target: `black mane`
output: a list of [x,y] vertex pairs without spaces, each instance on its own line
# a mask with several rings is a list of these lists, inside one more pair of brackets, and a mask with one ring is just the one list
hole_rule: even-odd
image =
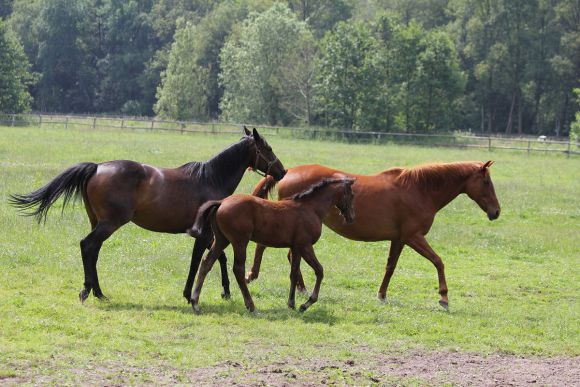
[[341,182],[345,182],[345,179],[339,178],[326,178],[309,187],[308,189],[300,193],[296,194],[291,197],[292,200],[298,200],[310,197],[318,191],[330,184]]
[[179,168],[183,168],[187,176],[194,177],[215,186],[223,186],[228,180],[239,168],[241,162],[247,158],[249,154],[249,149],[252,139],[250,136],[244,136],[238,142],[233,144],[206,162],[195,161],[184,164]]

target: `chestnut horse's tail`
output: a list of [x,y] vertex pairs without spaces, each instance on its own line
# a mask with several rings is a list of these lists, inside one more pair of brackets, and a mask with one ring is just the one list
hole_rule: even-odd
[[88,181],[96,172],[98,164],[86,162],[77,164],[67,169],[44,186],[30,193],[21,195],[17,194],[10,195],[9,202],[20,210],[27,216],[34,216],[39,223],[46,218],[49,209],[57,200],[60,196],[64,194],[64,198],[63,209],[69,202],[80,194],[84,195]]
[[252,193],[253,196],[259,197],[265,199],[267,199],[268,196],[276,184],[276,182],[272,176],[268,175],[267,176],[261,179],[255,187]]
[[206,233],[211,226],[210,222],[212,217],[220,206],[222,202],[221,200],[216,200],[212,201],[209,201],[203,204],[198,210],[195,221],[192,227],[186,231],[188,234],[196,238]]

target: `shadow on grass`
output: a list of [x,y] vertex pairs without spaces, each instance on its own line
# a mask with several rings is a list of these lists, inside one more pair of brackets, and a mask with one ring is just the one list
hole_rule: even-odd
[[[243,305],[234,301],[225,301],[221,303],[207,304],[201,304],[201,316],[215,316],[247,318],[254,318],[259,320],[278,321],[285,321],[291,319],[299,319],[306,323],[320,323],[332,325],[340,321],[332,311],[323,306],[315,305],[305,312],[301,312],[283,307],[277,307],[266,309],[262,309],[258,308],[256,312],[252,313],[248,312]],[[108,311],[132,311],[137,312],[142,311],[146,312],[157,311],[177,312],[191,315],[192,319],[198,317],[193,312],[190,305],[164,304],[155,305],[127,302],[119,302],[109,301],[100,304],[99,308]]]

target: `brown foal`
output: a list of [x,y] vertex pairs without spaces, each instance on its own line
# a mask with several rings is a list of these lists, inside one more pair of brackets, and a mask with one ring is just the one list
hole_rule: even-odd
[[295,308],[295,291],[301,257],[305,260],[315,272],[316,282],[308,301],[300,306],[300,311],[304,311],[317,301],[323,275],[323,268],[317,259],[313,249],[321,234],[322,220],[332,207],[336,206],[341,217],[349,224],[353,221],[352,204],[353,194],[351,189],[354,179],[348,178],[322,179],[303,192],[295,195],[290,199],[278,201],[270,201],[246,194],[233,195],[221,201],[208,202],[199,209],[195,224],[189,231],[192,236],[206,235],[210,223],[215,239],[212,248],[202,262],[191,300],[194,312],[199,313],[199,298],[204,280],[216,260],[231,242],[234,252],[234,264],[233,271],[244,298],[245,306],[251,312],[255,311],[255,307],[244,278],[247,246],[250,240],[266,246],[290,248],[292,253],[288,307]]
[[[391,244],[384,277],[378,292],[379,299],[385,300],[388,286],[404,246],[407,245],[431,262],[438,271],[440,303],[444,308],[448,308],[448,292],[442,260],[429,244],[425,237],[433,223],[436,213],[461,194],[467,194],[487,215],[490,221],[496,219],[500,216],[500,207],[490,175],[489,169],[493,162],[475,162],[436,163],[412,168],[392,168],[374,175],[359,175],[344,172],[319,165],[304,165],[291,168],[278,184],[278,197],[282,199],[290,197],[316,181],[326,178],[357,178],[353,188],[354,196],[353,207],[357,217],[352,224],[345,224],[335,211],[330,211],[323,220],[324,224],[340,235],[352,240],[363,241],[377,241],[390,240]],[[265,246],[257,245],[254,263],[247,277],[248,282],[257,279]],[[254,190],[254,195],[265,197],[275,184],[271,178],[265,178],[260,181]],[[301,274],[298,273],[298,287],[304,287]]]

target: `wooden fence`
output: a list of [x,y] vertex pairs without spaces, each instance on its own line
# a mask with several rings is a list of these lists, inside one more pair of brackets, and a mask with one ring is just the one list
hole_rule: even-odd
[[[374,131],[348,131],[329,128],[311,127],[276,127],[260,126],[260,130],[268,136],[278,136],[293,138],[359,143],[373,143],[377,144],[388,143],[451,147],[498,149],[508,149],[526,152],[556,152],[571,155],[580,155],[580,143],[547,138],[543,136],[539,137],[489,136],[458,134],[395,133]],[[0,114],[0,125],[9,126],[35,126],[45,128],[86,129],[92,130],[113,129],[147,131],[167,131],[183,133],[228,134],[240,134],[241,125],[237,124],[216,122],[205,123],[188,121],[175,121],[144,117],[36,114]]]

